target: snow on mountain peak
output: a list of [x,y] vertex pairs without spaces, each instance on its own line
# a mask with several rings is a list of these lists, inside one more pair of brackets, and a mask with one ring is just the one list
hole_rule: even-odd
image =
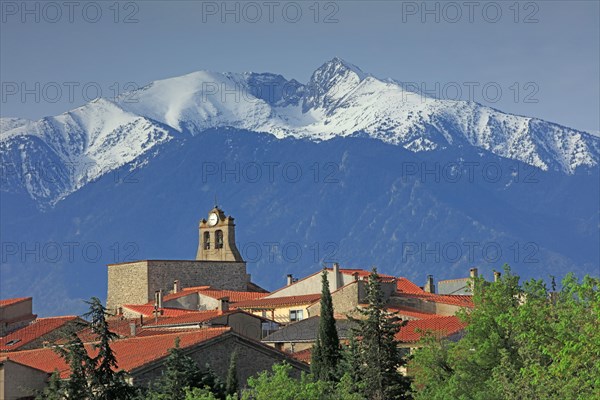
[[327,110],[333,107],[338,102],[359,85],[367,76],[364,72],[357,67],[337,57],[335,57],[314,71],[307,86],[307,94],[304,99],[303,106],[303,112],[313,109],[323,108]]
[[28,183],[27,189],[32,197],[48,199],[73,191],[101,175],[136,159],[158,145],[179,135],[196,134],[211,128],[227,127],[270,133],[281,139],[289,136],[314,140],[325,140],[340,136],[364,135],[417,152],[457,146],[473,146],[506,158],[518,160],[545,170],[552,169],[571,174],[578,168],[598,166],[600,156],[600,137],[544,121],[505,113],[472,102],[441,100],[406,91],[402,84],[391,79],[381,80],[363,72],[359,68],[337,57],[319,66],[306,85],[273,73],[223,73],[200,71],[177,77],[157,81],[113,100],[98,99],[69,112],[35,121],[7,118],[0,119],[0,146],[2,161],[35,168],[35,157],[41,157],[48,163],[69,163],[77,166],[70,175],[61,177],[61,187],[53,189],[44,184]]

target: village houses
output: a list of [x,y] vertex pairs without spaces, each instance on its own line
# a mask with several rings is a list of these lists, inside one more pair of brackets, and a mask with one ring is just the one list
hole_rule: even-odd
[[[310,352],[315,341],[319,320],[322,270],[300,279],[288,274],[285,286],[270,292],[253,283],[235,243],[235,221],[216,205],[199,224],[199,242],[195,260],[144,260],[108,265],[108,289],[106,307],[112,315],[109,320],[110,329],[120,337],[112,345],[120,369],[126,371],[132,383],[146,385],[162,373],[164,360],[178,337],[185,352],[203,366],[207,361],[219,376],[225,377],[228,360],[234,350],[238,353],[238,378],[240,382],[283,361],[289,362],[295,375],[309,370]],[[90,351],[95,339],[85,321],[76,316],[39,318],[31,312],[33,298],[0,300],[0,398],[8,400],[24,399],[43,388],[52,373],[57,369],[63,379],[69,376],[68,366],[52,348],[63,343],[68,333],[75,331]],[[420,286],[402,277],[380,274],[380,285],[385,297],[386,308],[407,322],[396,337],[407,351],[420,346],[419,340],[426,331],[453,340],[459,338],[465,327],[456,315],[459,310],[473,307],[470,282],[479,272],[473,267],[468,278],[438,282],[437,292],[432,275],[427,276],[424,286]],[[366,286],[370,271],[366,269],[346,268],[335,263],[326,269],[331,292],[339,336],[343,342],[348,340],[352,324],[347,315],[357,316],[356,309],[366,305]]]

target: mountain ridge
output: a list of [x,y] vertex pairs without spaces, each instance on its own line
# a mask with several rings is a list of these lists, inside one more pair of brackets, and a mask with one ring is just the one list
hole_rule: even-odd
[[[505,158],[521,161],[541,169],[573,174],[578,168],[597,168],[600,158],[600,137],[539,119],[509,114],[472,102],[437,99],[409,91],[401,84],[391,79],[379,79],[337,57],[315,69],[307,85],[272,73],[222,73],[202,71],[156,81],[111,100],[101,98],[59,115],[34,121],[11,118],[0,118],[0,148],[3,165],[10,170],[4,174],[5,190],[12,191],[23,189],[40,204],[51,205],[103,175],[137,159],[168,141],[187,135],[195,135],[207,130],[226,127],[271,134],[280,139],[290,137],[319,141],[335,138],[360,135],[403,147],[413,152],[433,151],[450,147],[474,147]],[[52,183],[37,176],[40,164],[45,169],[54,168],[56,176]]]

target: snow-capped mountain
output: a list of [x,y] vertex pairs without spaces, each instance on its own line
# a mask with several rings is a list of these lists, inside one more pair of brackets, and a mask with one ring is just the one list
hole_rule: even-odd
[[406,90],[401,83],[388,79],[378,79],[337,57],[316,69],[307,85],[270,73],[221,73],[201,71],[178,77],[156,81],[138,90],[124,94],[113,100],[99,99],[63,114],[34,121],[11,118],[0,119],[0,147],[3,169],[4,191],[25,190],[34,199],[43,203],[54,203],[93,180],[146,154],[159,145],[178,137],[198,134],[209,129],[226,127],[273,134],[278,138],[293,137],[319,141],[348,136],[366,136],[416,152],[430,151],[452,147],[475,147],[505,158],[517,160],[544,170],[553,170],[572,175],[578,168],[596,167],[600,159],[600,137],[537,119],[507,114],[473,102],[440,100]]

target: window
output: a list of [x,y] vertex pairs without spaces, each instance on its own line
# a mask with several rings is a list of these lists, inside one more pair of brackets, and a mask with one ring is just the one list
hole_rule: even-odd
[[204,249],[206,250],[210,249],[210,233],[208,232],[204,232]]
[[215,233],[215,247],[216,249],[220,249],[223,248],[223,231],[221,230],[217,230]]
[[303,319],[303,310],[290,310],[290,322],[298,321]]

